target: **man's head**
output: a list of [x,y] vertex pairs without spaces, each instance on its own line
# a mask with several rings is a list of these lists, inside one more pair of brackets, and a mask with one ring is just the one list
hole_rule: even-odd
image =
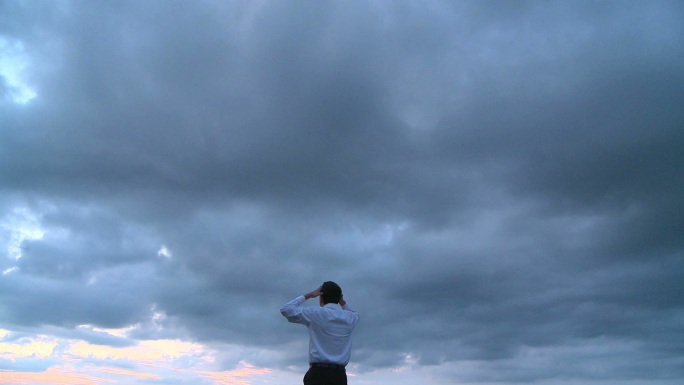
[[342,298],[342,291],[339,285],[334,282],[330,281],[325,281],[321,287],[321,296],[320,294],[321,301],[321,305],[324,305],[328,303],[335,303],[335,304],[339,303]]

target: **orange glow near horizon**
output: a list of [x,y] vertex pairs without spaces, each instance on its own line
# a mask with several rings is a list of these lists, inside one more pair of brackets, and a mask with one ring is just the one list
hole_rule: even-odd
[[43,338],[36,340],[32,340],[26,343],[8,343],[0,342],[0,358],[6,359],[13,361],[19,357],[32,357],[45,358],[50,356],[57,345],[56,341]]
[[137,377],[143,379],[152,379],[156,380],[159,379],[159,376],[155,374],[145,372],[115,368],[100,368],[99,370],[106,373],[119,375],[124,376],[130,376]]
[[43,372],[0,372],[0,383],[5,384],[29,384],[84,385],[100,385],[105,382],[112,382],[109,380],[89,375],[65,371],[55,367],[52,367]]
[[35,385],[89,385],[128,384],[133,381],[166,380],[178,378],[185,382],[203,378],[212,382],[216,385],[250,385],[250,377],[271,373],[270,368],[257,368],[245,361],[241,361],[237,369],[225,371],[215,371],[217,356],[222,353],[221,349],[214,349],[199,343],[173,339],[131,341],[136,345],[119,347],[93,344],[79,339],[68,339],[40,334],[22,337],[15,340],[8,339],[12,332],[0,328],[0,358],[16,364],[18,369],[28,367],[23,363],[38,360],[49,366],[46,370],[34,371],[21,370],[16,371],[0,370],[0,384]]
[[127,347],[115,347],[100,345],[96,345],[83,341],[78,341],[72,344],[70,348],[67,352],[74,356],[82,358],[111,359],[122,359],[140,362],[158,361],[162,362],[171,360],[190,355],[195,356],[204,356],[208,354],[202,345],[194,343],[177,340],[152,340],[150,341],[141,341],[138,345]]

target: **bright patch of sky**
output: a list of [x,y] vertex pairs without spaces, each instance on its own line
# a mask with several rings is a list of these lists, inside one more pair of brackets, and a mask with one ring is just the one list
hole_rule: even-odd
[[0,86],[5,94],[4,97],[17,104],[27,104],[37,96],[35,90],[30,87],[26,80],[26,73],[30,65],[30,61],[23,43],[18,40],[10,40],[0,37]]
[[158,250],[157,254],[159,257],[170,258],[171,258],[172,254],[170,250],[164,245],[163,244],[159,250]]
[[[17,261],[23,256],[23,252],[28,249],[23,245],[24,241],[38,240],[42,239],[45,233],[40,224],[40,217],[27,208],[17,207],[10,213],[0,220],[0,229],[5,234],[9,234],[5,248],[7,258]],[[4,271],[5,275],[12,268]]]

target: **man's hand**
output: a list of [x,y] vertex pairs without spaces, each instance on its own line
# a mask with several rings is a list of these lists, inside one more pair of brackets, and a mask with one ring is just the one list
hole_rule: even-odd
[[316,289],[304,295],[305,299],[309,299],[318,297],[321,293],[321,290],[322,286],[321,286]]

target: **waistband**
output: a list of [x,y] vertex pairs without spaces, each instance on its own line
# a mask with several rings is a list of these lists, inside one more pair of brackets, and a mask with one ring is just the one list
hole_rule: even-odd
[[320,368],[327,368],[339,370],[345,370],[345,366],[336,364],[328,363],[310,363],[310,367],[313,368],[315,367]]

